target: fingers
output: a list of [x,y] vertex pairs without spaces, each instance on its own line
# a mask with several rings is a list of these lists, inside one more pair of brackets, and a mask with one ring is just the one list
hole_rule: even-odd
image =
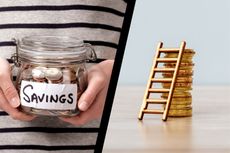
[[34,116],[31,116],[19,111],[16,107],[20,106],[20,102],[19,97],[17,91],[14,86],[11,80],[10,75],[11,77],[11,72],[9,63],[4,59],[0,58],[0,64],[1,68],[0,73],[0,105],[1,109],[8,113],[13,119],[25,121],[29,121],[35,118]]
[[1,109],[2,109],[8,113],[13,119],[18,120],[26,121],[30,121],[36,117],[25,114],[21,112],[16,108],[13,108],[8,102],[3,94],[2,90],[0,90],[0,103]]
[[82,112],[78,115],[74,117],[66,118],[59,118],[62,120],[66,122],[68,122],[75,125],[81,125],[86,123],[92,120],[99,118],[102,114],[104,107],[105,100],[111,74],[113,65],[113,60],[107,60],[107,61],[99,63],[90,69],[88,75],[88,86],[86,90],[81,96],[78,103],[78,107]]
[[2,89],[3,93],[8,101],[11,105],[11,106],[15,108],[19,106],[20,104],[19,97],[17,91],[14,86],[11,80],[10,75],[11,77],[11,72],[9,64],[5,59],[0,58],[1,71],[0,72],[0,88]]
[[98,95],[94,101],[92,105],[87,111],[83,112],[82,111],[79,115],[72,117],[67,118],[63,117],[60,117],[60,119],[71,124],[76,125],[81,125],[85,124],[90,121],[98,118],[101,117],[103,109],[104,109],[105,97],[105,96],[107,92],[107,88],[103,88],[103,89]]
[[114,60],[107,60],[105,61],[100,63],[95,66],[89,70],[88,77],[88,86],[86,90],[81,96],[79,100],[78,105],[79,109],[84,112],[82,112],[78,115],[73,117],[66,118],[64,117],[60,117],[60,119],[66,122],[76,125],[82,125],[92,120],[97,119],[101,117],[104,107],[105,100],[108,89],[109,82],[112,71],[113,64]]
[[88,86],[87,88],[81,96],[78,103],[78,108],[82,111],[86,111],[91,105],[95,99],[98,93],[104,88],[105,84],[105,82],[103,74],[100,73],[96,74],[95,72],[95,75],[93,77],[89,78]]

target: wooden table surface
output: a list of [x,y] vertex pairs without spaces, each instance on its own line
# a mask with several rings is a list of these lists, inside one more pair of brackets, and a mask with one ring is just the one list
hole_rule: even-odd
[[139,121],[137,118],[142,102],[145,87],[135,86],[118,86],[115,96],[113,108],[105,141],[103,153],[168,153],[166,152],[175,153],[230,153],[230,86],[200,86],[194,87],[192,92],[193,98],[193,117],[175,118],[168,118],[168,122],[163,122],[161,119],[162,115],[152,115],[146,114],[143,121]]

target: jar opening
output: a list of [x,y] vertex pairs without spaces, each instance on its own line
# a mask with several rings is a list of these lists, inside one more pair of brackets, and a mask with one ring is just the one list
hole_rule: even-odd
[[77,62],[84,61],[88,59],[88,55],[87,53],[89,45],[85,45],[83,41],[78,39],[74,37],[66,36],[29,36],[23,38],[19,40],[17,45],[18,49],[18,56],[21,61],[29,61],[35,63],[72,63]]
[[60,49],[66,49],[71,48],[82,47],[84,45],[83,41],[78,39],[74,37],[64,36],[29,36],[21,39],[21,44],[19,45],[26,47],[24,46],[31,47],[39,47],[39,49],[40,49],[44,48],[45,50],[49,49],[50,50],[55,49],[53,50]]

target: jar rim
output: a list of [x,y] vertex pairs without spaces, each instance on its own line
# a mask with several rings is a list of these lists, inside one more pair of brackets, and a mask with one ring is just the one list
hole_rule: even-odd
[[83,40],[81,40],[75,37],[71,36],[67,36],[51,35],[32,35],[34,36],[29,36],[23,37],[20,41],[19,39],[20,43],[21,46],[36,47],[36,46],[41,48],[40,49],[44,48],[43,47],[47,49],[48,48],[55,49],[60,48],[64,49],[69,48],[74,48],[83,46],[84,44]]
[[18,53],[18,57],[23,61],[40,62],[53,63],[54,61],[60,63],[67,62],[76,62],[83,61],[88,59],[89,54],[87,54],[88,49],[87,48],[89,47],[94,51],[91,46],[91,45],[85,43],[81,40],[75,37],[71,36],[61,36],[55,35],[51,36],[47,35],[35,35],[33,36],[27,36],[22,38],[17,41]]

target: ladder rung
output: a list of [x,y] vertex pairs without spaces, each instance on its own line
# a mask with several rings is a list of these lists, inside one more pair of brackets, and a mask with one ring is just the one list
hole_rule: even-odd
[[155,61],[160,62],[175,62],[179,59],[177,58],[159,58]]
[[175,68],[155,68],[155,70],[154,68],[155,72],[171,72],[175,71]]
[[160,48],[159,51],[161,52],[165,52],[178,53],[179,52],[179,48],[167,48],[169,49],[165,48]]
[[145,109],[144,108],[143,113],[154,114],[163,114],[165,112],[162,110],[149,110]]
[[165,99],[146,99],[147,104],[148,103],[157,104],[166,104],[167,102],[167,100]]
[[171,90],[169,89],[157,89],[153,88],[155,89],[151,88],[147,90],[150,92],[155,93],[167,93]]
[[171,82],[172,80],[172,78],[152,78],[151,81],[154,82]]

